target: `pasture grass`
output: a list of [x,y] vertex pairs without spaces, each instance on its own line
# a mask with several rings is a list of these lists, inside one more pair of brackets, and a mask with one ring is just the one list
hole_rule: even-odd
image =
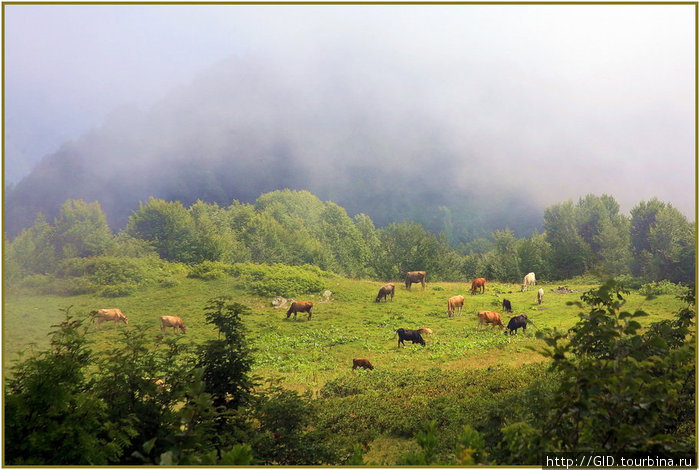
[[[374,303],[381,282],[332,278],[326,281],[333,294],[329,302],[323,302],[320,296],[306,295],[295,300],[314,300],[312,320],[307,321],[305,313],[299,314],[297,320],[287,319],[284,310],[271,307],[270,299],[253,296],[240,289],[236,278],[228,277],[206,281],[187,277],[183,273],[174,287],[153,286],[123,298],[105,299],[91,294],[62,297],[46,295],[5,295],[3,312],[3,349],[4,371],[25,352],[46,347],[51,326],[63,321],[61,309],[70,306],[73,316],[86,316],[96,308],[120,308],[129,319],[129,326],[142,326],[155,337],[161,334],[159,320],[160,315],[181,316],[188,328],[185,341],[198,345],[215,337],[215,330],[204,321],[204,307],[209,299],[224,295],[248,306],[251,312],[243,318],[254,351],[255,363],[253,372],[264,379],[271,379],[293,389],[316,391],[330,380],[351,374],[352,357],[368,358],[378,370],[423,370],[435,367],[453,370],[515,365],[542,361],[542,356],[535,351],[543,345],[535,336],[536,329],[556,328],[564,330],[576,324],[581,308],[566,303],[580,300],[580,294],[598,285],[557,283],[537,285],[545,290],[544,304],[536,304],[536,288],[521,293],[517,284],[487,283],[485,294],[470,295],[467,283],[429,282],[425,291],[415,284],[410,291],[397,281],[394,301]],[[640,309],[650,314],[642,320],[646,324],[671,317],[683,305],[674,295],[665,295],[649,298],[633,292],[627,298],[626,310],[633,311]],[[481,310],[500,311],[505,324],[511,316],[502,312],[501,302],[504,297],[511,301],[514,315],[525,313],[535,324],[511,337],[493,326],[479,326],[476,313]],[[98,329],[91,327],[90,334],[96,350],[109,349],[118,338],[118,330],[126,326],[105,323]],[[431,328],[434,334],[425,336],[426,347],[407,342],[405,347],[397,347],[396,328]],[[449,319],[446,313],[447,298],[458,294],[466,296],[463,312]],[[574,293],[561,294],[551,291],[565,285]]]

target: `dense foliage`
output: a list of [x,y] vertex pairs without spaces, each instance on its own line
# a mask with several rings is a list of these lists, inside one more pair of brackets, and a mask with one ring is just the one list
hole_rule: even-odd
[[[673,207],[655,199],[641,203],[631,211],[631,218],[620,214],[617,202],[610,196],[587,195],[576,204],[570,201],[547,208],[544,214],[544,232],[518,239],[511,229],[496,230],[487,238],[478,238],[456,246],[445,233],[432,234],[415,222],[392,223],[379,229],[365,213],[350,218],[344,209],[331,202],[323,202],[307,191],[282,190],[261,195],[253,205],[235,202],[227,208],[199,201],[188,208],[179,203],[152,198],[135,209],[124,231],[112,236],[97,202],[67,201],[52,225],[40,215],[34,225],[6,244],[5,273],[9,288],[32,288],[55,293],[103,292],[104,297],[128,295],[143,284],[168,281],[167,268],[153,260],[154,256],[171,264],[186,263],[191,276],[208,279],[240,273],[251,284],[260,277],[258,265],[314,266],[346,277],[401,281],[408,270],[427,270],[429,280],[455,281],[479,277],[506,282],[519,282],[527,272],[535,272],[540,280],[558,280],[591,273],[600,279],[618,276],[649,282],[653,281],[692,282],[695,276],[695,228]],[[282,292],[265,292],[264,283],[249,289],[259,295],[290,295],[324,287],[321,282],[309,280],[306,286],[290,286]],[[103,271],[117,271],[107,264],[122,264],[118,270],[130,274],[120,279]],[[119,262],[115,257],[128,258]]]
[[[300,393],[269,383],[264,387],[250,374],[252,357],[241,319],[248,308],[223,298],[213,298],[204,307],[206,321],[219,335],[201,345],[185,344],[184,335],[147,336],[141,327],[126,326],[103,353],[92,351],[84,321],[66,310],[66,320],[53,328],[50,348],[16,364],[5,388],[5,463],[23,465],[95,465],[118,464],[212,465],[261,464],[284,465],[472,465],[477,464],[540,465],[542,452],[642,452],[660,455],[695,451],[695,298],[691,289],[681,294],[685,305],[673,319],[655,322],[643,331],[637,320],[648,313],[624,310],[626,289],[615,280],[582,294],[580,321],[568,331],[542,330],[536,335],[545,342],[541,353],[551,360],[541,363],[462,370],[365,369],[328,381],[316,394]],[[362,455],[382,439],[410,445],[396,461],[376,462]]]

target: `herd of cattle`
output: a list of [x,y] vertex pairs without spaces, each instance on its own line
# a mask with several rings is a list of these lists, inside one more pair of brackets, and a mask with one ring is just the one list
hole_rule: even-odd
[[[500,327],[507,334],[515,334],[519,328],[526,330],[528,323],[532,323],[524,313],[511,318],[505,327],[500,313],[495,311],[478,311],[477,316],[480,326],[489,324]],[[91,312],[92,318],[97,327],[105,321],[128,324],[128,319],[118,308],[97,309]],[[404,340],[426,346],[422,334],[433,334],[430,328],[412,329],[399,328],[396,332],[398,339],[397,347],[405,346]],[[293,301],[286,313],[288,320],[293,313],[295,321],[297,317],[297,313],[304,312],[308,314],[307,320],[311,320],[313,303],[309,301]],[[160,320],[162,333],[168,328],[185,333],[187,329],[181,318],[174,316],[161,316]],[[461,315],[465,297],[460,294],[449,298],[447,304],[447,317],[453,317],[456,312]],[[410,290],[412,284],[419,283],[425,288],[426,276],[426,271],[413,271],[407,273],[405,282],[406,288]],[[374,302],[387,301],[388,296],[393,301],[396,286],[392,283],[387,283],[380,288]],[[472,295],[485,292],[486,278],[475,278],[472,282],[470,291]],[[362,358],[354,358],[352,369],[361,368],[373,370],[374,368],[368,359]],[[536,284],[535,273],[528,273],[524,278],[521,288],[521,293]],[[509,299],[503,299],[502,304],[504,311],[512,314],[512,307]],[[543,301],[544,291],[541,287],[537,292],[537,301],[540,305]]]

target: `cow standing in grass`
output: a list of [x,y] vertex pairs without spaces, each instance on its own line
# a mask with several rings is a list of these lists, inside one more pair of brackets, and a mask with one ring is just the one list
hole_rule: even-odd
[[503,307],[506,313],[512,313],[512,309],[511,302],[507,299],[503,299],[502,304]]
[[378,304],[383,298],[386,301],[387,296],[390,296],[392,301],[394,296],[395,290],[395,285],[392,283],[388,283],[380,288],[379,292],[375,300]]
[[522,328],[525,332],[527,326],[528,318],[526,314],[521,314],[510,319],[508,324],[504,333],[510,333],[511,335],[517,333],[517,329]]
[[289,309],[286,313],[286,317],[289,318],[292,313],[294,314],[294,320],[296,320],[298,312],[308,312],[308,320],[310,320],[312,315],[311,310],[313,306],[313,303],[309,301],[293,301]]
[[163,333],[165,333],[165,329],[169,327],[174,328],[176,332],[178,330],[185,334],[187,329],[183,322],[181,318],[174,316],[160,316],[161,325],[161,329]]
[[493,311],[479,311],[478,313],[479,325],[490,324],[494,326],[499,326],[503,329],[505,328],[501,318],[500,313]]
[[91,312],[93,320],[94,322],[96,319],[96,325],[98,328],[100,324],[106,321],[112,321],[116,324],[121,321],[125,324],[128,324],[128,320],[126,316],[122,313],[120,309],[116,308],[110,308],[108,309],[101,309],[95,310]]
[[401,328],[395,331],[398,335],[398,343],[397,347],[403,346],[405,347],[404,341],[410,341],[415,344],[418,343],[425,347],[425,342],[421,335],[420,330],[414,330]]
[[414,271],[407,273],[405,282],[406,288],[410,290],[412,283],[421,283],[423,289],[425,289],[426,275],[426,271]]
[[521,289],[521,292],[524,292],[530,286],[535,286],[536,284],[535,274],[534,272],[530,272],[524,277],[523,282]]
[[473,295],[477,293],[479,290],[481,294],[485,292],[485,287],[486,279],[484,278],[477,278],[472,281],[471,294]]
[[354,370],[357,368],[361,368],[371,370],[375,369],[374,368],[368,359],[360,358],[355,358],[354,357],[353,362],[352,370]]
[[464,302],[465,298],[461,295],[457,295],[449,298],[448,303],[447,311],[448,317],[453,317],[456,310],[458,310],[460,315],[461,315]]
[[537,303],[540,304],[543,302],[544,292],[545,291],[541,288],[539,288],[537,294]]

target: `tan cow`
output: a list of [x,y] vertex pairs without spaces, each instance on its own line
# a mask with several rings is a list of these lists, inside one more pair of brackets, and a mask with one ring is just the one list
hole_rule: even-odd
[[94,322],[96,319],[96,326],[99,327],[99,325],[106,321],[112,321],[116,324],[120,321],[128,325],[128,320],[126,316],[122,313],[120,309],[116,308],[110,308],[108,309],[100,309],[91,311],[92,317]]
[[413,271],[407,273],[405,282],[406,288],[410,290],[412,283],[422,283],[422,289],[425,289],[426,275],[426,271]]
[[429,328],[420,328],[418,331],[423,334],[433,334],[433,330]]
[[478,311],[479,325],[490,324],[494,326],[499,326],[503,329],[505,329],[504,325],[501,318],[500,313],[492,311]]
[[172,316],[160,316],[161,325],[161,329],[164,334],[167,327],[172,327],[177,331],[178,329],[184,333],[185,333],[187,329],[180,317]]
[[379,302],[383,299],[386,301],[387,296],[390,296],[392,301],[394,296],[395,290],[395,285],[392,283],[388,283],[380,288],[379,292],[374,302]]
[[293,312],[295,321],[296,320],[298,312],[308,312],[308,320],[310,320],[312,315],[311,309],[313,308],[313,303],[309,301],[293,301],[289,309],[286,313],[288,319]]
[[465,298],[461,295],[456,295],[458,296],[453,296],[448,299],[448,310],[447,308],[448,317],[454,316],[455,310],[458,309],[460,315],[461,315],[464,302]]

